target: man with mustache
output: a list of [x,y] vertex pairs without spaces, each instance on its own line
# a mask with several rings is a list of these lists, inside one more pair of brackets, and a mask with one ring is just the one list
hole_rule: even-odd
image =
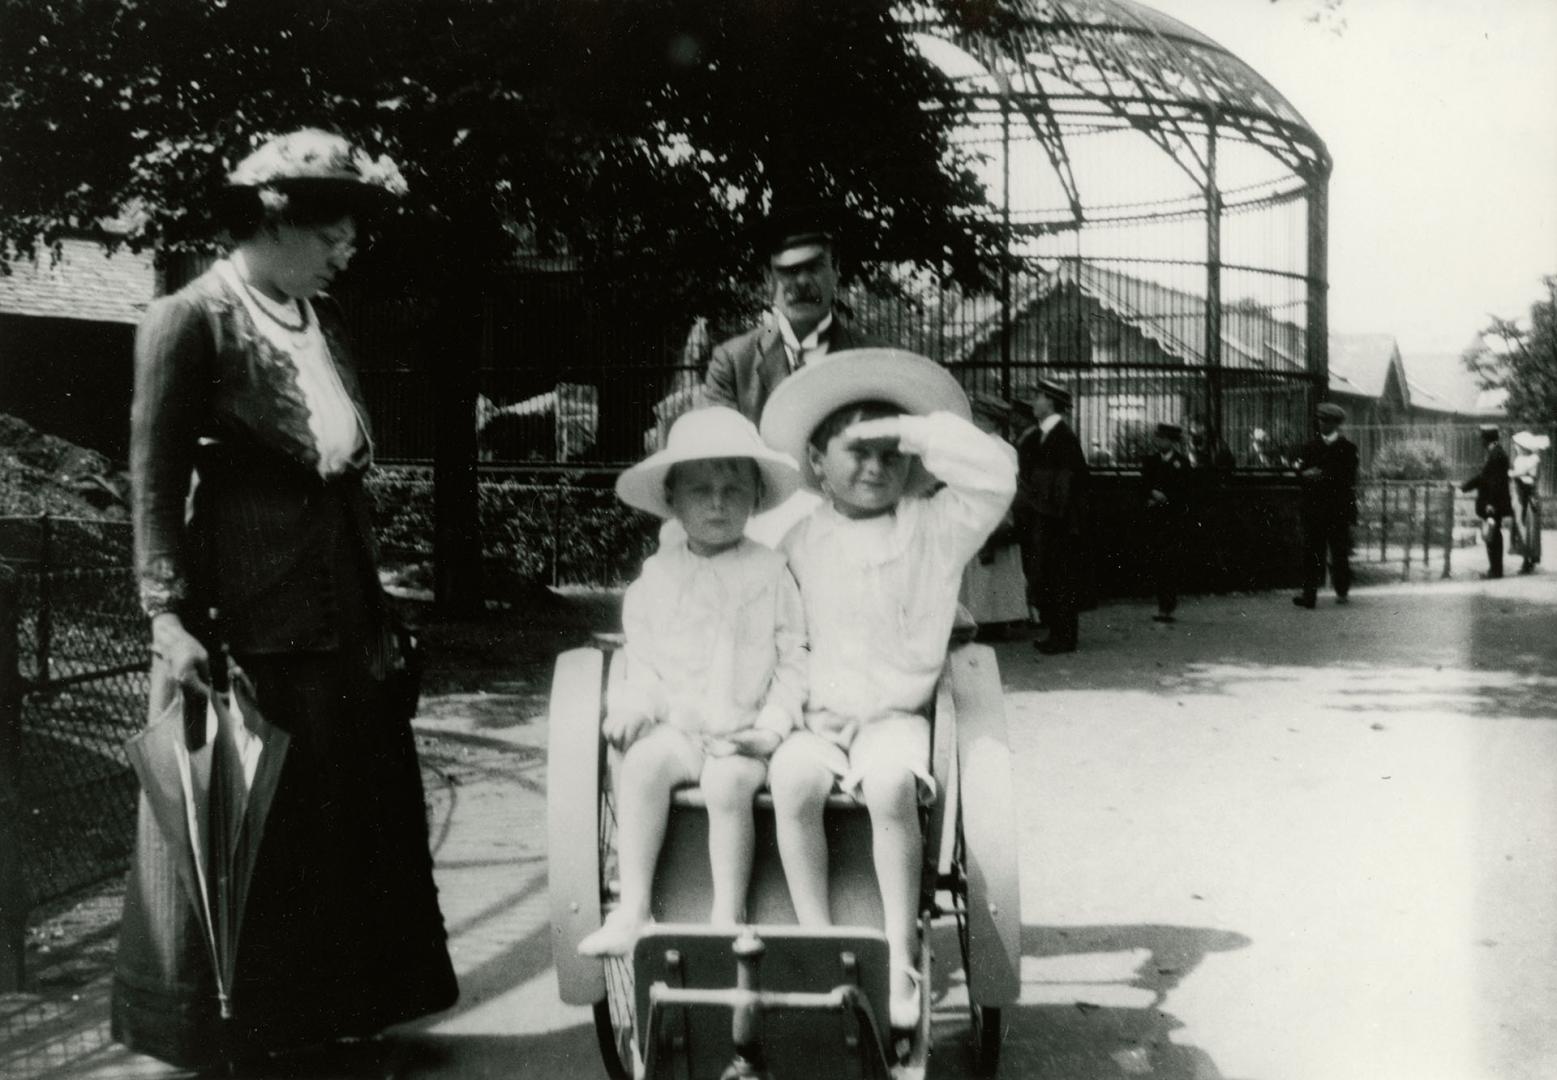
[[759,422],[763,408],[775,387],[792,372],[829,353],[887,343],[855,331],[841,321],[833,308],[839,277],[836,248],[836,231],[827,212],[815,206],[800,206],[769,218],[765,231],[766,281],[773,300],[770,317],[763,324],[715,347],[703,385],[707,402],[735,407],[754,422]]

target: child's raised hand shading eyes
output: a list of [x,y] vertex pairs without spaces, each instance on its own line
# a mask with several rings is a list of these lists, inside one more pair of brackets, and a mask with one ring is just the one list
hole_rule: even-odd
[[846,444],[852,446],[860,443],[884,441],[896,442],[902,435],[901,417],[893,416],[855,422],[845,429],[843,436]]

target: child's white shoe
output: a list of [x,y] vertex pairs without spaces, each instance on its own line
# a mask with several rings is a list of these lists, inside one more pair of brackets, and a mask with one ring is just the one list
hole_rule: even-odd
[[636,917],[622,909],[618,908],[607,916],[601,927],[584,938],[579,944],[577,950],[581,955],[600,957],[616,957],[628,955],[632,950],[645,925],[645,921]]

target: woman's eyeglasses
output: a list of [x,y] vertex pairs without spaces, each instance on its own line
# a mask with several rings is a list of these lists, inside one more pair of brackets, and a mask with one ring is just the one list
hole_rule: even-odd
[[333,255],[337,255],[348,259],[355,255],[358,250],[357,241],[357,235],[353,232],[336,232],[321,230],[313,230],[311,234],[323,247]]

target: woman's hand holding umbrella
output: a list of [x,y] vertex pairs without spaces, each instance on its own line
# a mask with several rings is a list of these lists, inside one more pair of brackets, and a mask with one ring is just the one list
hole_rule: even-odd
[[166,663],[173,679],[186,690],[195,691],[203,698],[212,694],[208,652],[196,637],[185,629],[179,616],[171,612],[162,612],[152,620],[153,643],[152,652]]

